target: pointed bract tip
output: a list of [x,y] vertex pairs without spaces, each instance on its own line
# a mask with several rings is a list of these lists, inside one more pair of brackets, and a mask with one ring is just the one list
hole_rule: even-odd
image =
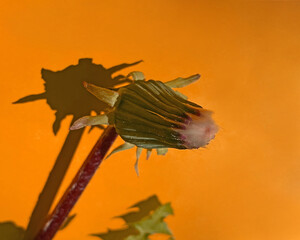
[[88,87],[88,83],[85,81],[83,81],[83,85],[86,89]]
[[86,82],[83,82],[84,87],[92,94],[98,98],[98,99],[112,107],[113,107],[119,95],[117,91],[112,90],[94,85]]
[[84,127],[84,126],[77,125],[73,125],[68,129],[72,131],[73,130],[77,130]]
[[147,160],[150,158],[152,151],[152,149],[147,149],[146,161]]
[[72,130],[76,130],[84,127],[87,126],[88,117],[83,117],[75,121],[71,127],[68,129]]
[[197,80],[202,76],[200,74],[196,74],[192,77],[196,80]]
[[135,171],[137,175],[137,177],[139,177],[139,173],[138,164],[137,162],[134,167],[135,169]]

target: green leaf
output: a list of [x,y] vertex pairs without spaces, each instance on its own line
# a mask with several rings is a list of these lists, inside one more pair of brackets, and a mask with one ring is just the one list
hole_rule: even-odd
[[22,227],[18,227],[15,223],[11,221],[6,221],[8,222],[4,222],[0,223],[0,234],[1,240],[22,240],[24,236],[25,231]]
[[100,238],[104,240],[124,240],[126,237],[131,236],[135,236],[139,233],[138,232],[134,227],[128,227],[121,229],[113,230],[107,229],[109,230],[105,233],[92,234],[89,236],[92,236]]
[[132,208],[137,208],[138,210],[139,211],[134,211],[118,216],[118,217],[122,219],[128,224],[137,222],[146,217],[150,215],[150,213],[157,209],[158,207],[162,205],[157,196],[155,195],[153,195],[146,199],[138,202],[131,206],[129,207]]
[[145,200],[141,201],[135,204],[130,208],[138,208],[138,211],[130,212],[124,215],[118,216],[126,222],[126,228],[121,229],[117,230],[110,230],[106,233],[95,234],[91,235],[94,236],[99,237],[104,240],[116,240],[114,239],[123,240],[150,240],[148,236],[155,234],[165,234],[171,236],[170,240],[174,240],[171,232],[167,225],[164,221],[165,217],[170,216],[168,215],[173,214],[173,210],[170,203],[162,205],[159,201],[156,195],[154,195]]
[[146,236],[140,235],[132,235],[128,237],[124,240],[148,240],[150,239]]
[[167,225],[163,220],[164,220],[164,218],[173,213],[170,203],[161,206],[154,211],[153,214],[146,218],[132,225],[139,231],[141,235],[146,236],[152,234],[160,233],[165,234],[171,235],[172,234]]

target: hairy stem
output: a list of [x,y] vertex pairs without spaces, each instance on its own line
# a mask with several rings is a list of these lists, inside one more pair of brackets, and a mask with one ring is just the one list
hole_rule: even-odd
[[105,130],[95,145],[85,161],[79,170],[71,183],[53,211],[49,216],[47,220],[38,234],[35,238],[35,240],[48,240],[52,239],[61,226],[75,204],[88,184],[94,174],[101,163],[104,157],[115,140],[117,136],[117,134],[114,127],[110,126],[105,129]]

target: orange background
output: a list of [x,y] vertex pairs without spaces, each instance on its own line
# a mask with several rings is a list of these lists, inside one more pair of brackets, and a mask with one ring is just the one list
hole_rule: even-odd
[[[44,92],[40,72],[41,67],[57,71],[77,62],[79,58],[88,57],[93,58],[93,62],[107,67],[143,59],[145,63],[123,70],[124,75],[133,70],[143,71],[147,77],[164,81],[197,73],[203,75],[198,82],[181,90],[193,101],[215,112],[214,118],[220,127],[219,133],[206,149],[186,151],[172,150],[164,157],[154,155],[146,162],[143,154],[140,163],[140,178],[136,176],[134,169],[135,154],[133,149],[114,155],[102,165],[72,212],[78,214],[74,221],[54,239],[61,240],[94,239],[87,234],[107,231],[107,227],[118,228],[123,222],[111,218],[125,212],[127,207],[156,193],[163,203],[171,201],[175,214],[166,219],[177,240],[197,239],[214,240],[300,240],[300,145],[299,119],[300,111],[299,86],[300,66],[300,1],[294,1],[170,1],[152,0],[102,1],[98,0],[80,1],[10,1],[2,0],[0,5],[1,53],[1,120],[0,221],[12,220],[25,228],[34,205],[67,134],[70,117],[63,121],[61,129],[56,137],[51,131],[54,114],[44,100],[20,105],[11,105],[13,101],[29,94]],[[89,134],[85,131],[62,188],[66,187],[99,136],[101,131],[96,129]]]

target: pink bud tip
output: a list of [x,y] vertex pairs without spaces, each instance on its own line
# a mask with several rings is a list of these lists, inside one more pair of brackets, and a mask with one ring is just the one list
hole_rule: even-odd
[[192,119],[190,123],[186,125],[186,130],[177,130],[183,135],[182,139],[183,139],[185,143],[185,146],[190,149],[195,148],[203,147],[207,145],[215,136],[215,135],[218,131],[218,127],[214,122],[211,116],[213,112],[203,109],[202,108],[199,112],[200,116],[194,115],[190,115]]

